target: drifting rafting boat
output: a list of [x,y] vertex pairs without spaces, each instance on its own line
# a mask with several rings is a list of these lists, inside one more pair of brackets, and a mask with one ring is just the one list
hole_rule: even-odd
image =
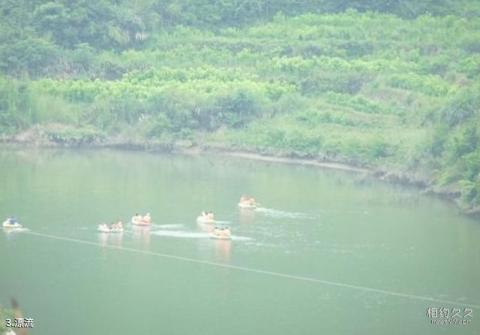
[[238,204],[238,207],[244,209],[254,209],[258,206],[257,205],[255,198],[246,196],[242,196]]
[[99,232],[106,233],[121,233],[124,231],[123,227],[110,227],[106,224],[100,224],[97,229]]
[[200,223],[204,223],[211,224],[215,222],[214,217],[214,216],[213,212],[202,212],[197,218],[197,222]]
[[148,213],[144,216],[137,214],[132,217],[131,222],[133,225],[142,226],[148,226],[152,224],[150,213]]
[[256,208],[256,204],[255,203],[245,202],[239,202],[238,205],[239,208],[246,209],[254,209]]
[[2,228],[12,229],[16,229],[23,228],[23,226],[15,220],[13,219],[9,218],[5,220],[2,225],[4,227]]
[[150,226],[152,222],[147,220],[141,219],[132,218],[131,222],[133,225],[142,226]]
[[216,227],[210,235],[210,237],[215,239],[230,240],[231,238],[231,233],[229,228],[222,228]]

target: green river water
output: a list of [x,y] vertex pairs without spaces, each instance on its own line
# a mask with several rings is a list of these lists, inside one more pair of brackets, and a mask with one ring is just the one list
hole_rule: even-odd
[[[0,216],[16,215],[28,231],[4,231],[0,236],[0,305],[8,306],[12,296],[18,300],[25,316],[34,318],[34,327],[28,334],[62,335],[111,334],[407,334],[480,334],[480,222],[461,215],[451,203],[423,195],[417,190],[366,179],[362,175],[302,166],[276,164],[211,155],[196,157],[102,150],[84,151],[2,149],[0,153]],[[124,234],[97,234],[96,224],[120,219],[127,221],[136,212],[152,214],[154,225],[148,230],[127,225]],[[207,225],[196,224],[196,217],[203,210],[214,210],[217,219],[231,226],[233,239],[229,241],[210,239]],[[467,325],[432,325],[427,308],[461,309],[462,318],[469,320]],[[256,211],[237,209],[237,201],[242,194],[254,195],[261,205]],[[464,316],[465,310],[472,309],[472,315]]]

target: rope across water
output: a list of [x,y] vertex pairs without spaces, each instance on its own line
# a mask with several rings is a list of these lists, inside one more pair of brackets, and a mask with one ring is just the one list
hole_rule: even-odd
[[332,286],[345,288],[403,298],[413,300],[460,306],[480,309],[480,304],[476,303],[470,303],[448,300],[413,294],[392,291],[339,282],[320,279],[318,278],[302,276],[279,272],[252,268],[229,264],[220,263],[208,261],[165,253],[137,249],[128,247],[111,245],[103,245],[99,243],[91,241],[61,236],[42,233],[31,231],[27,231],[28,234],[40,237],[93,246],[114,249],[170,259],[186,262],[201,264],[214,267],[231,269],[239,271],[254,273],[276,277],[315,283]]

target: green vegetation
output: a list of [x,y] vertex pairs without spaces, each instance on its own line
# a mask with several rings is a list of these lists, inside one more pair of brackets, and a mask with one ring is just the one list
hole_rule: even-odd
[[0,334],[2,334],[6,333],[8,329],[5,324],[6,322],[5,320],[9,318],[12,320],[14,319],[14,314],[12,310],[4,308],[1,305],[0,308],[0,320],[2,320],[2,322],[0,324]]
[[331,160],[418,175],[430,181],[434,187],[460,190],[462,204],[468,211],[480,206],[480,3],[472,1],[356,1],[315,0],[310,2],[253,0],[215,2],[204,0],[155,1],[147,0],[133,2],[104,0],[95,2],[41,1],[2,1],[0,12],[0,132],[7,136],[14,136],[35,127],[52,142],[75,145],[98,143],[112,138],[166,144],[187,140],[194,144]]

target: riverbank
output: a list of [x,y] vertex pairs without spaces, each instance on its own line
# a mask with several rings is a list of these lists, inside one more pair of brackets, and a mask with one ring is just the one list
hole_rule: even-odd
[[[26,72],[14,66],[5,68],[0,77],[0,136],[10,136],[20,143],[36,142],[38,146],[90,147],[105,146],[136,150],[166,151],[185,150],[221,150],[318,162],[323,165],[336,164],[371,170],[379,178],[398,183],[411,184],[456,200],[466,212],[480,207],[480,90],[478,52],[475,36],[479,22],[470,15],[467,21],[459,12],[448,10],[448,17],[430,15],[407,19],[377,12],[365,13],[353,11],[329,13],[323,11],[301,15],[266,17],[252,25],[232,29],[221,25],[189,27],[173,25],[171,29],[152,29],[149,42],[125,46],[112,53],[112,45],[83,43],[66,47],[49,33],[37,32],[57,49],[56,57],[46,57],[50,66],[40,65],[37,53],[33,60],[22,62]],[[24,29],[23,20],[13,20],[11,32]],[[31,23],[33,28],[39,28],[36,17]],[[18,42],[18,36],[12,36],[12,45]],[[5,59],[21,59],[10,54]]]
[[432,179],[410,172],[396,170],[381,166],[368,166],[364,164],[355,164],[351,161],[347,162],[340,160],[328,160],[323,157],[311,157],[305,158],[279,152],[275,152],[267,154],[253,150],[241,150],[224,143],[194,143],[190,141],[177,141],[173,142],[151,141],[110,137],[96,138],[90,141],[84,139],[80,141],[70,139],[65,141],[54,138],[50,138],[43,128],[37,127],[16,135],[1,137],[0,141],[2,145],[13,147],[48,148],[85,149],[98,149],[107,148],[117,150],[142,151],[157,153],[189,155],[195,156],[205,154],[210,154],[275,163],[309,166],[325,169],[331,169],[359,174],[366,178],[373,178],[394,184],[416,187],[424,193],[454,202],[463,213],[471,216],[480,217],[480,207],[466,208],[461,202],[461,191],[455,184],[444,186],[435,185]]
[[[277,163],[304,165],[373,175],[380,179],[391,180],[394,175],[393,171],[389,172],[364,166],[359,163],[346,162],[339,160],[330,160],[318,157],[301,158],[293,154],[288,154],[279,151],[267,154],[253,150],[242,150],[232,147],[225,143],[194,143],[190,141],[160,141],[140,139],[127,139],[123,137],[101,136],[90,137],[86,136],[74,136],[64,137],[60,135],[58,131],[61,127],[51,126],[47,128],[36,126],[18,134],[0,137],[0,142],[4,145],[45,148],[88,148],[92,149],[107,148],[125,150],[143,151],[192,155],[198,155],[206,153],[213,153],[226,156]],[[397,175],[398,182],[419,186],[426,186],[429,182]],[[54,136],[50,135],[55,132]]]

